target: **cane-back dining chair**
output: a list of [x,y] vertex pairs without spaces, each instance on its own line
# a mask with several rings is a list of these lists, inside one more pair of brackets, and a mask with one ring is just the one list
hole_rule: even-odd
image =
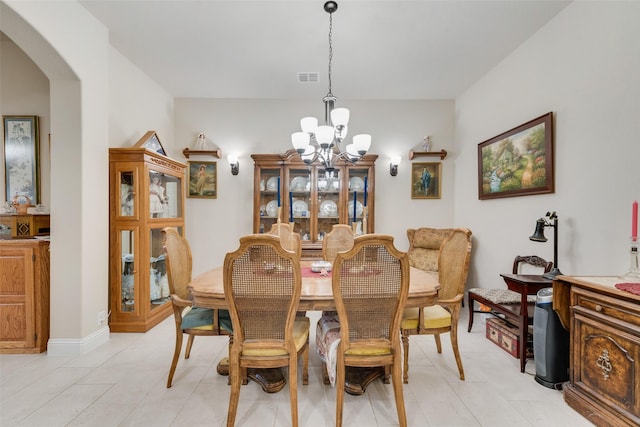
[[[340,325],[336,311],[323,311],[316,327],[316,349],[322,361],[323,371],[323,380],[324,384],[330,384],[326,361],[326,355],[332,343],[339,337],[340,331]],[[354,243],[355,234],[351,226],[343,224],[335,224],[329,233],[324,236],[322,243],[323,260],[333,263],[338,252],[343,252],[352,248]]]
[[334,260],[338,252],[346,251],[352,248],[355,236],[351,226],[344,224],[335,224],[329,233],[324,236],[322,243],[322,252],[324,260],[333,263]]
[[471,231],[465,228],[451,229],[448,237],[444,239],[440,247],[437,260],[439,282],[441,286],[436,304],[432,306],[420,308],[406,309],[403,316],[402,327],[402,339],[404,347],[404,382],[408,384],[408,372],[409,334],[429,334],[434,336],[438,353],[442,353],[440,334],[449,332],[453,351],[461,380],[464,380],[464,372],[457,341],[457,332],[460,309],[464,294],[471,254]]
[[299,233],[295,232],[292,224],[278,222],[273,224],[271,230],[267,233],[274,235],[279,236],[281,245],[287,250],[296,253],[299,259],[301,256],[301,239]]
[[162,230],[169,288],[174,316],[176,332],[176,337],[174,353],[167,381],[167,388],[171,388],[173,378],[181,352],[184,334],[188,335],[185,358],[189,358],[195,336],[205,336],[228,335],[231,331],[231,321],[227,310],[217,310],[199,307],[193,307],[189,297],[188,285],[191,281],[192,269],[192,255],[188,241],[178,233],[174,227],[167,227]]
[[308,353],[309,319],[305,317],[295,317],[301,294],[301,273],[299,257],[294,253],[283,248],[278,237],[266,234],[241,237],[239,249],[226,255],[223,269],[225,298],[229,306],[234,333],[229,356],[231,391],[228,411],[227,426],[234,426],[240,393],[241,381],[249,367],[262,369],[288,367],[288,378],[292,426],[298,426],[297,392],[298,358],[303,358],[303,385],[308,384]]
[[371,234],[355,237],[353,249],[345,252],[338,253],[335,259],[332,274],[332,288],[340,323],[340,341],[337,346],[336,363],[336,426],[342,426],[346,367],[363,367],[392,366],[392,380],[397,413],[400,426],[406,426],[407,422],[403,396],[402,373],[402,350],[400,340],[400,326],[402,314],[408,296],[409,280],[409,264],[407,254],[397,250],[393,244],[393,236]]

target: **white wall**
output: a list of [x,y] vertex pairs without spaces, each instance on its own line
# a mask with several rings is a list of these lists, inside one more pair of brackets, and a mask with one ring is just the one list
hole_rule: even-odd
[[[549,211],[557,211],[559,218],[559,267],[565,275],[616,275],[625,273],[629,266],[629,243],[632,201],[640,198],[640,78],[640,2],[574,2],[456,101],[456,145],[461,153],[456,162],[455,189],[455,222],[469,227],[475,233],[472,268],[468,286],[493,287],[501,284],[499,273],[509,272],[514,255],[536,254],[553,260],[553,234],[551,228],[546,230],[549,241],[543,244],[528,241],[537,219]],[[477,191],[477,144],[549,111],[555,114],[556,193],[551,194],[479,201]]]
[[[321,97],[324,93],[319,90],[318,99],[306,101],[294,100],[255,100],[175,99],[175,145],[191,148],[199,132],[204,132],[208,140],[222,149],[223,159],[200,157],[191,160],[218,161],[218,199],[187,199],[186,234],[192,246],[195,274],[221,264],[226,253],[237,248],[239,237],[252,232],[253,163],[250,157],[251,153],[283,153],[291,147],[290,134],[298,130],[300,117],[311,115],[321,117],[324,113]],[[406,229],[423,225],[448,227],[453,225],[453,183],[455,158],[459,155],[453,147],[454,105],[452,101],[360,101],[340,100],[339,105],[351,108],[349,134],[370,133],[373,139],[370,153],[379,155],[376,165],[376,205],[375,220],[376,232],[394,235],[398,248],[408,249]],[[411,148],[420,144],[424,135],[433,135],[434,149],[446,149],[450,154],[442,163],[443,179],[442,200],[410,200],[410,162],[407,155]],[[232,177],[226,156],[230,153],[239,154],[240,174]],[[392,155],[401,155],[403,159],[396,178],[389,175],[389,160]],[[413,159],[424,162],[441,161],[436,157]]]

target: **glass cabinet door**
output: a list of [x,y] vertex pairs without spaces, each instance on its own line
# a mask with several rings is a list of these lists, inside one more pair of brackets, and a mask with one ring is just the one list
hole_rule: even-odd
[[119,217],[125,217],[122,219],[138,219],[139,201],[139,185],[138,164],[123,162],[116,169],[116,178],[119,185],[113,189],[116,193],[115,202],[115,214]]
[[138,227],[128,229],[121,229],[118,234],[120,253],[120,292],[118,293],[120,301],[119,306],[121,312],[128,313],[137,312],[136,300],[137,286],[139,281],[137,272],[136,256],[138,241]]
[[368,233],[367,229],[368,179],[367,173],[369,169],[349,168],[348,175],[349,196],[348,197],[346,213],[348,218],[348,223],[352,225],[357,235]]
[[149,170],[149,218],[177,218],[182,217],[182,193],[183,189],[181,179],[171,175],[152,170]]
[[311,173],[309,169],[288,169],[288,176],[289,187],[288,200],[286,204],[288,210],[287,213],[288,221],[295,224],[294,231],[298,232],[303,240],[307,241],[310,240],[312,231],[311,224],[312,201],[311,196]]
[[330,172],[320,168],[317,171],[316,186],[318,195],[317,226],[316,234],[312,237],[314,241],[322,241],[325,235],[329,233],[334,225],[340,223],[340,208],[341,202],[340,198],[341,182],[341,170],[337,169]]
[[[149,238],[150,245],[149,274],[149,295],[150,311],[162,307],[163,304],[170,300],[170,294],[164,250],[164,244],[162,232],[162,228],[151,228]],[[182,236],[182,229],[178,226],[178,231]]]
[[260,187],[259,194],[260,217],[259,228],[259,233],[264,233],[269,231],[274,223],[278,221],[279,208],[283,203],[281,191],[282,187],[280,180],[280,168],[276,169],[261,169],[260,173],[259,182]]

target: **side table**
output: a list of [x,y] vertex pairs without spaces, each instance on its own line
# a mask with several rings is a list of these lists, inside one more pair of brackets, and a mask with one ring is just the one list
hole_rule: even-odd
[[528,330],[529,320],[533,318],[533,313],[529,316],[527,297],[529,295],[536,295],[539,290],[552,286],[552,280],[545,278],[541,275],[502,274],[501,274],[509,290],[519,293],[521,297],[518,326],[521,343],[519,350],[520,368],[521,372],[525,372],[525,366],[527,358],[527,344],[529,335]]

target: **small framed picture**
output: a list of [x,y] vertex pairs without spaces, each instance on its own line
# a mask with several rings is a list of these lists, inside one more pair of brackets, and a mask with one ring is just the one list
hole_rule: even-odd
[[411,189],[411,199],[441,199],[441,162],[412,162]]
[[4,149],[6,196],[7,202],[14,201],[31,205],[38,205],[40,196],[39,169],[39,139],[38,116],[3,116],[4,136]]
[[217,162],[193,161],[188,161],[188,190],[187,197],[194,198],[208,198],[213,199],[217,198]]

